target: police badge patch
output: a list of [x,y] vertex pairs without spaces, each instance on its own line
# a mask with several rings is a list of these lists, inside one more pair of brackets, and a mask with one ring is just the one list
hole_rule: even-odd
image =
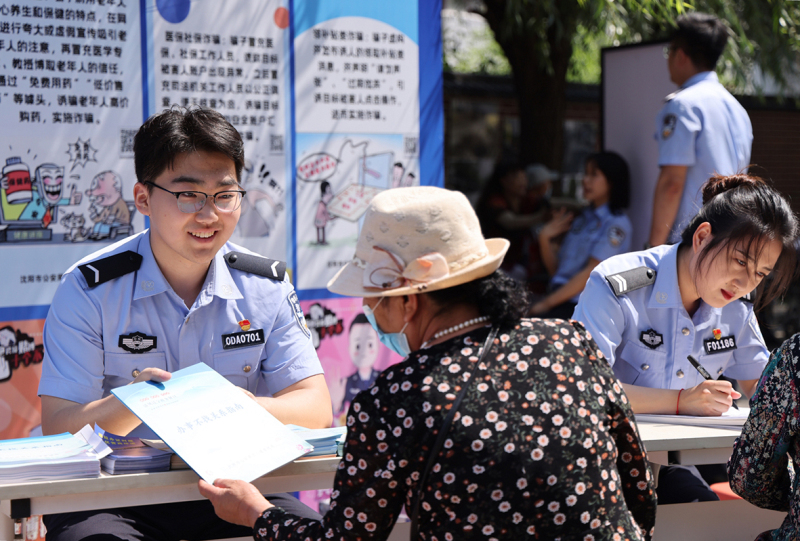
[[641,332],[640,337],[640,341],[644,344],[651,349],[655,349],[663,344],[663,335],[658,333],[654,329],[649,329],[649,330]]
[[615,226],[609,229],[608,238],[609,242],[612,246],[617,247],[621,245],[625,238],[625,233],[623,229],[619,227]]
[[157,336],[149,336],[139,332],[134,332],[134,333],[119,336],[118,346],[122,349],[131,353],[138,354],[145,353],[157,347]]
[[288,298],[288,300],[291,306],[295,316],[297,322],[300,327],[307,336],[307,337],[311,337],[311,332],[307,324],[301,307],[296,293],[295,291],[292,291]]
[[661,132],[662,139],[668,139],[673,133],[676,127],[677,119],[674,114],[668,114],[664,117]]

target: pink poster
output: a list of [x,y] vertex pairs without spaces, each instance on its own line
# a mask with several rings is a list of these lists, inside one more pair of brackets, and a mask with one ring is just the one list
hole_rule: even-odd
[[[300,302],[323,368],[331,396],[335,427],[345,425],[347,411],[354,396],[359,392],[370,387],[380,372],[389,366],[403,360],[400,356],[389,350],[379,342],[377,334],[363,314],[361,298],[343,298]],[[313,509],[325,512],[330,496],[330,489],[300,492],[300,500]]]

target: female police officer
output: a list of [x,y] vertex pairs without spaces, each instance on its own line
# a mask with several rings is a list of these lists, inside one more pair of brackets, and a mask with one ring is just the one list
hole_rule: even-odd
[[[768,274],[772,278],[760,288],[759,303],[763,306],[787,287],[792,275],[798,223],[786,200],[760,179],[744,174],[725,177],[715,176],[703,187],[703,206],[684,231],[680,243],[613,257],[600,264],[592,273],[572,318],[584,323],[624,386],[635,413],[653,413],[703,415],[721,415],[739,395],[727,381],[705,380],[686,358],[691,355],[715,377],[722,375],[738,380],[744,392],[751,395],[769,355],[754,315],[751,294]],[[659,481],[660,504],[663,477]]]

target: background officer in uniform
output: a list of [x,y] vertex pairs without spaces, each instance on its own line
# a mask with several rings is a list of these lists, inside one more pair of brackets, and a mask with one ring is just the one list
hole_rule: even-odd
[[[332,415],[328,390],[296,295],[285,274],[285,264],[255,255],[228,242],[238,220],[243,192],[239,186],[245,153],[240,135],[218,112],[206,109],[170,109],[150,118],[139,130],[134,141],[136,176],[134,199],[138,211],[150,218],[150,228],[89,256],[65,272],[48,314],[43,338],[45,354],[39,392],[42,398],[42,425],[45,434],[77,431],[89,422],[118,435],[155,437],[109,390],[132,382],[169,380],[171,372],[202,361],[215,369],[283,422],[318,428],[330,426]],[[208,501],[200,501],[45,516],[48,540],[109,539],[205,539],[251,535],[251,531],[217,519]],[[288,495],[281,496],[281,506],[293,507],[306,517],[319,516]]]
[[667,242],[674,243],[680,241],[680,233],[701,207],[701,187],[713,174],[728,175],[744,171],[749,163],[753,136],[751,123],[745,110],[738,102],[719,82],[714,68],[725,47],[728,37],[728,30],[721,21],[708,14],[692,13],[679,18],[668,49],[668,68],[671,81],[680,86],[679,90],[669,96],[657,119],[655,136],[658,142],[660,172],[655,190],[649,245],[654,246]]
[[[629,169],[626,162],[619,154],[612,152],[598,152],[587,157],[585,174],[582,180],[583,188],[583,197],[590,205],[572,221],[572,214],[562,209],[540,231],[538,237],[542,258],[552,278],[548,287],[550,293],[531,307],[530,314],[541,317],[566,319],[570,318],[592,270],[603,260],[630,250],[632,226],[624,211],[629,204]],[[569,229],[556,254],[553,240]]]

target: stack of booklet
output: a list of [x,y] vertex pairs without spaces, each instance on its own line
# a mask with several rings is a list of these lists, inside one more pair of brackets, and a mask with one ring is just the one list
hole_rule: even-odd
[[26,481],[36,481],[70,479],[100,477],[100,460],[111,451],[87,424],[78,434],[63,433],[58,435],[0,441],[0,484],[8,484]]
[[291,429],[294,433],[314,447],[313,451],[306,454],[307,457],[329,455],[336,455],[341,456],[346,432],[346,426],[323,429],[310,429],[291,424],[286,426]]
[[170,461],[173,454],[170,450],[161,450],[146,445],[140,438],[118,436],[105,431],[101,428],[96,426],[95,431],[111,449],[111,454],[101,459],[102,469],[110,474],[124,474],[168,471],[170,467]]

